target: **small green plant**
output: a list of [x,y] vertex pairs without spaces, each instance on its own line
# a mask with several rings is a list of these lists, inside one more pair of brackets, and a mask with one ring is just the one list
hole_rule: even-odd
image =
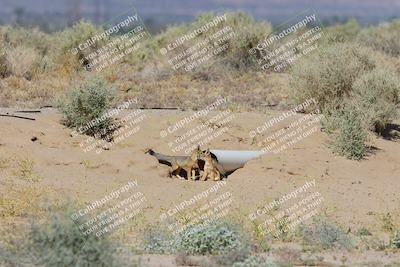
[[366,228],[365,227],[361,227],[361,228],[357,230],[356,235],[361,236],[370,236],[372,235],[370,231]]
[[305,245],[316,247],[323,249],[338,248],[344,248],[348,249],[351,248],[351,240],[342,229],[338,226],[329,222],[326,220],[321,218],[317,218],[309,225],[302,225],[298,227],[297,234],[301,238]]
[[392,238],[391,237],[391,242],[392,246],[396,248],[400,248],[400,231],[398,230],[394,232]]
[[81,133],[93,136],[98,136],[102,137],[106,136],[112,128],[112,119],[105,114],[111,106],[111,102],[114,95],[114,91],[108,87],[102,79],[92,78],[87,80],[79,86],[68,91],[66,97],[59,102],[59,108],[63,116],[63,123],[68,127],[72,128]]
[[359,160],[366,156],[367,152],[366,142],[368,137],[367,133],[364,127],[359,113],[350,105],[345,105],[344,107],[338,110],[333,111],[330,115],[326,116],[328,121],[331,120],[335,120],[332,124],[336,125],[330,127],[337,127],[336,131],[332,133],[333,140],[332,145],[333,150],[338,154],[346,157],[350,159]]
[[363,122],[369,130],[375,131],[379,133],[383,133],[389,123],[398,118],[398,112],[400,101],[400,80],[397,75],[384,70],[375,70],[371,72],[364,74],[354,82],[352,95],[357,109],[362,118]]
[[259,224],[255,223],[257,222],[252,222],[251,226],[253,235],[253,239],[255,240],[256,244],[256,248],[261,252],[267,252],[270,250],[271,246],[267,238],[264,233],[263,229],[260,229]]

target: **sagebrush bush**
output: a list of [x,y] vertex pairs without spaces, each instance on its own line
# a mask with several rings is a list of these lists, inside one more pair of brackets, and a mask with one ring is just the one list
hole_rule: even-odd
[[333,112],[332,118],[336,119],[334,128],[336,129],[332,134],[333,141],[332,144],[332,148],[336,153],[349,159],[359,160],[366,156],[368,151],[366,145],[368,139],[368,135],[365,128],[360,114],[355,107],[350,104],[342,108]]
[[[104,135],[109,133],[109,129],[111,128],[112,120],[109,116],[104,116],[111,106],[111,102],[114,95],[114,91],[108,87],[106,83],[102,80],[97,78],[88,78],[85,82],[78,86],[67,91],[66,95],[63,99],[59,100],[58,106],[63,116],[63,122],[66,126],[74,129],[81,133],[89,135],[103,137]],[[100,119],[95,122],[96,119]]]
[[377,26],[373,26],[368,28],[363,29],[358,35],[357,40],[360,44],[365,45],[384,52],[390,55],[395,57],[400,56],[400,20],[396,20],[389,23],[385,23]]
[[297,103],[301,103],[311,98],[315,99],[320,110],[323,110],[325,106],[335,101],[339,101],[350,94],[355,80],[361,75],[368,71],[372,70],[376,65],[369,58],[368,51],[359,45],[351,43],[338,43],[322,48],[308,57],[302,57],[294,66],[291,72],[292,76],[291,79],[292,93],[294,98]]
[[[92,45],[84,50],[78,49],[79,45],[84,43],[88,40],[94,36],[103,32],[101,28],[96,26],[91,23],[82,20],[77,23],[61,32],[57,33],[55,37],[56,42],[59,44],[60,48],[58,51],[58,57],[57,62],[65,66],[78,70],[83,70],[82,67],[89,63],[85,58],[91,53],[101,47],[106,43],[108,39],[106,38],[103,40],[97,41]],[[75,49],[77,49],[77,53],[75,54],[70,52]]]
[[398,112],[400,101],[400,80],[397,75],[384,70],[375,70],[371,72],[363,75],[356,80],[353,86],[352,96],[356,105],[358,112],[361,116],[363,122],[369,130],[375,131],[382,134],[387,125],[398,118]]
[[177,236],[176,245],[177,251],[192,255],[202,255],[223,253],[227,251],[234,250],[242,247],[246,241],[238,226],[223,222],[219,222],[217,223],[209,224],[203,228],[198,228],[195,226],[190,226],[183,231]]
[[339,43],[347,42],[351,42],[355,41],[360,30],[360,26],[356,20],[353,19],[343,24],[336,25],[331,27],[328,27],[324,29],[326,35],[323,39],[325,43],[330,44],[328,43],[332,43],[341,42]]
[[51,218],[49,224],[39,225],[34,225],[29,237],[32,243],[33,252],[37,257],[41,264],[45,266],[94,266],[114,266],[114,257],[113,255],[115,251],[111,243],[106,239],[102,237],[99,238],[94,235],[83,235],[79,228],[78,224],[72,221],[69,217],[57,214]]
[[129,258],[130,254],[116,243],[111,242],[108,236],[97,237],[93,234],[83,235],[79,228],[79,223],[83,223],[83,221],[73,221],[70,217],[71,213],[67,207],[67,212],[56,213],[52,213],[46,221],[38,223],[35,219],[25,237],[15,241],[18,245],[17,249],[6,251],[5,259],[0,259],[0,266],[3,262],[11,265],[9,266],[21,266],[26,267],[31,266],[56,267],[68,267],[72,266],[81,267],[108,267],[137,266],[135,261],[129,260],[129,262],[124,261]]
[[247,239],[244,235],[239,226],[226,222],[216,222],[212,224],[208,224],[203,227],[193,226],[189,226],[175,235],[169,234],[167,231],[160,228],[149,229],[144,233],[143,243],[144,251],[152,253],[182,253],[186,255],[219,255],[218,260],[223,261],[226,259],[221,254],[235,252],[242,253],[247,252],[247,248],[249,247]]
[[340,248],[344,248],[348,249],[352,247],[351,240],[342,229],[338,226],[329,222],[325,219],[321,218],[313,219],[313,222],[308,225],[302,225],[298,227],[297,231],[297,235],[301,238],[305,245],[311,246],[323,249]]
[[226,53],[220,55],[225,58],[222,62],[235,69],[243,71],[247,71],[258,66],[256,66],[253,59],[249,54],[249,50],[257,45],[272,32],[272,25],[266,22],[256,22],[249,16],[243,13],[228,13],[226,25],[231,27],[236,36],[229,40],[229,47]]

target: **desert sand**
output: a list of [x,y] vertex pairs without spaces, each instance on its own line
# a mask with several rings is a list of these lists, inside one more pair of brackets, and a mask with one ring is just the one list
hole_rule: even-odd
[[[42,109],[41,113],[27,114],[36,121],[1,117],[0,159],[14,159],[1,169],[0,176],[2,183],[11,177],[15,162],[22,158],[29,158],[34,161],[34,173],[41,178],[37,183],[56,192],[60,199],[73,199],[79,196],[82,202],[90,202],[125,184],[130,180],[138,180],[138,190],[144,194],[147,200],[145,216],[151,222],[156,223],[161,212],[205,190],[216,183],[212,181],[189,181],[168,177],[168,166],[159,164],[156,159],[144,153],[149,148],[167,154],[175,154],[167,144],[172,137],[160,138],[160,131],[191,113],[187,111],[175,111],[145,110],[146,117],[140,124],[139,131],[99,154],[94,151],[84,152],[78,144],[88,136],[70,137],[71,130],[60,124],[61,117],[55,109]],[[390,212],[396,221],[399,214],[399,198],[400,144],[398,140],[386,140],[381,138],[371,137],[370,142],[374,149],[367,159],[360,161],[353,161],[334,155],[328,148],[327,136],[319,130],[311,135],[278,154],[268,154],[248,162],[243,168],[236,171],[227,178],[224,190],[230,192],[234,199],[233,204],[235,208],[249,212],[315,178],[316,189],[324,199],[320,212],[349,229],[356,229],[363,226],[378,230],[380,226],[380,216]],[[247,133],[280,111],[272,111],[267,114],[245,113],[236,113],[234,118],[229,124],[229,131],[210,142],[208,147],[213,149],[244,150],[260,150]],[[285,126],[279,125],[262,134],[266,135]],[[13,112],[13,109],[2,109],[2,112]],[[32,141],[31,137],[36,137],[37,141]],[[1,190],[8,190],[3,185]],[[188,131],[192,126],[186,125]]]

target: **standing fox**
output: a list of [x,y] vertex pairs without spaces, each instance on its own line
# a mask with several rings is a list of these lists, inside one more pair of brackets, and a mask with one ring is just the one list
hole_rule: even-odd
[[202,152],[199,146],[195,150],[194,149],[189,157],[183,156],[170,156],[157,153],[150,149],[145,152],[157,158],[160,163],[165,164],[171,167],[170,173],[169,171],[170,176],[174,175],[174,174],[180,178],[179,174],[181,170],[185,170],[188,179],[196,180],[195,169],[199,169],[198,163],[198,159],[200,159]]

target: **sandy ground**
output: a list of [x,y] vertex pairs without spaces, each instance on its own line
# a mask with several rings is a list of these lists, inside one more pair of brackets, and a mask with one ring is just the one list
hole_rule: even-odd
[[[174,153],[167,144],[200,122],[185,125],[181,130],[164,138],[160,137],[160,131],[193,113],[178,111],[144,111],[145,117],[139,124],[140,128],[136,133],[98,154],[94,151],[84,152],[79,144],[88,137],[82,135],[71,137],[71,130],[60,124],[61,115],[52,109],[42,109],[41,113],[20,115],[35,117],[35,121],[4,117],[0,117],[0,160],[12,159],[0,169],[0,181],[4,181],[12,177],[14,163],[21,159],[28,158],[34,161],[34,173],[41,178],[39,184],[56,190],[59,199],[73,199],[78,198],[83,202],[89,203],[122,186],[131,180],[138,180],[138,189],[146,198],[146,207],[144,212],[147,222],[157,224],[160,214],[174,206],[215,185],[213,181],[192,181],[168,178],[168,167],[158,163],[156,159],[144,153],[149,147],[160,153],[182,155],[183,152]],[[315,179],[316,185],[314,191],[318,191],[324,200],[320,207],[319,214],[327,216],[353,232],[362,226],[376,232],[381,229],[381,216],[390,212],[396,224],[400,213],[400,184],[398,180],[400,176],[400,141],[371,137],[370,142],[375,148],[373,153],[365,160],[353,161],[334,155],[328,147],[327,135],[319,130],[278,154],[268,154],[248,162],[244,168],[238,170],[229,176],[221,192],[229,192],[233,197],[232,210],[241,211],[244,216],[242,220],[247,220],[247,214],[254,211],[259,207],[301,186],[306,182]],[[228,123],[228,131],[202,148],[242,150],[260,150],[255,141],[282,128],[284,124],[273,127],[254,140],[248,136],[250,131],[270,118],[281,113],[272,110],[269,114],[236,113],[233,120]],[[11,109],[1,109],[2,113],[15,111]],[[305,115],[297,114],[296,119]],[[32,141],[31,137],[36,137],[37,141]],[[7,190],[4,186],[1,190]]]

